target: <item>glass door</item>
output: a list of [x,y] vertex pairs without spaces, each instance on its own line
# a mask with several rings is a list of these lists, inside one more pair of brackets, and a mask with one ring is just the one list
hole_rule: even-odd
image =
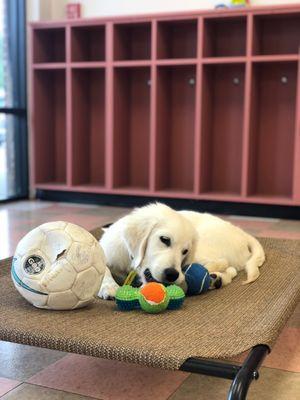
[[26,103],[26,66],[25,62],[26,58],[25,48],[26,42],[25,19],[25,0],[0,0],[0,201],[28,197],[27,140]]

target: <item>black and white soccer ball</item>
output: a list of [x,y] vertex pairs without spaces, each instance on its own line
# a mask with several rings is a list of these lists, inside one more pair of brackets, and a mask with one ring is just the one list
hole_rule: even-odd
[[29,302],[39,308],[59,310],[65,310],[83,307],[90,303],[99,291],[105,271],[105,260],[103,251],[96,239],[87,231],[81,227],[71,223],[61,221],[45,223],[34,229],[24,236],[17,246],[13,260],[11,273],[14,284],[19,293]]

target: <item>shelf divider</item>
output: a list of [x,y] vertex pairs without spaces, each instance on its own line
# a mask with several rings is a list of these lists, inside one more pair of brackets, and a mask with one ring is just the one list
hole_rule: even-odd
[[105,187],[112,191],[113,183],[113,148],[114,144],[113,131],[113,93],[114,89],[113,74],[113,67],[112,63],[113,59],[113,23],[109,22],[106,26],[106,41],[105,45],[106,53],[106,61],[107,63],[105,79],[105,100],[106,104],[105,115],[105,178]]
[[71,30],[70,26],[66,26],[66,60],[67,64],[66,73],[66,167],[67,185],[72,186],[73,172],[72,166],[73,164],[73,153],[72,148],[73,150],[72,119],[72,81],[70,64],[71,58]]
[[169,66],[188,65],[192,65],[197,63],[197,58],[183,58],[179,59],[172,59],[156,60],[156,64],[160,66]]
[[242,146],[242,163],[241,186],[241,192],[242,196],[247,196],[248,192],[249,181],[249,168],[250,134],[250,120],[251,96],[252,74],[252,68],[251,57],[253,42],[253,15],[249,14],[247,17],[247,23],[246,46],[246,55],[247,57],[245,74],[244,107],[243,135]]
[[32,64],[32,68],[35,70],[56,69],[61,69],[66,68],[66,65],[68,65],[64,62],[56,62],[54,63],[38,63]]
[[299,60],[298,65],[297,73],[298,71],[297,78],[296,111],[295,134],[295,142],[294,161],[294,165],[293,188],[293,197],[298,204],[300,204],[300,62]]
[[225,56],[227,57],[208,57],[202,58],[202,63],[205,64],[223,64],[238,63],[242,63],[246,62],[247,59],[246,56],[237,56],[229,57]]
[[106,63],[102,61],[85,61],[83,62],[71,62],[70,64],[71,68],[78,68],[76,69],[85,68],[83,69],[90,68],[102,68],[106,66]]
[[300,58],[300,54],[284,54],[280,55],[253,55],[251,56],[251,60],[254,62],[277,62],[294,61],[298,61]]
[[151,57],[152,61],[151,70],[151,74],[150,81],[151,79],[150,94],[150,130],[149,147],[150,151],[149,160],[149,186],[150,192],[155,192],[155,187],[156,167],[157,169],[156,160],[157,155],[156,152],[156,144],[157,140],[156,135],[157,135],[156,124],[156,116],[157,88],[157,68],[155,62],[157,55],[157,21],[152,21],[151,46]]
[[195,109],[195,128],[194,149],[194,190],[196,194],[200,192],[201,182],[200,183],[201,175],[200,171],[201,167],[201,132],[202,134],[201,126],[202,94],[201,96],[202,78],[202,66],[200,62],[202,57],[203,41],[203,17],[199,17],[198,20],[197,43],[197,56],[198,62],[196,68],[196,76]]
[[121,60],[113,61],[113,66],[116,67],[147,67],[151,65],[151,61],[150,59],[148,60]]

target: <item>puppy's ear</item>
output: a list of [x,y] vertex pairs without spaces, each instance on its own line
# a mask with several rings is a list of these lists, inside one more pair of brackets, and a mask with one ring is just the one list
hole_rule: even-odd
[[139,267],[143,260],[145,253],[147,245],[148,239],[156,223],[155,219],[144,218],[140,218],[136,215],[133,214],[128,216],[128,220],[123,231],[123,238],[125,245],[132,260],[132,264],[133,268]]

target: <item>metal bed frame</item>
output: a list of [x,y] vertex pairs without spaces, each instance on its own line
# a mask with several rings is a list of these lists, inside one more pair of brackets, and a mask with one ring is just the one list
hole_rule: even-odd
[[194,358],[189,358],[181,365],[180,370],[188,372],[195,373],[232,380],[232,382],[228,393],[227,400],[245,400],[248,392],[249,387],[252,381],[259,379],[259,373],[258,371],[264,359],[270,351],[269,347],[265,345],[256,345],[250,351],[246,359],[241,366],[217,361]]

